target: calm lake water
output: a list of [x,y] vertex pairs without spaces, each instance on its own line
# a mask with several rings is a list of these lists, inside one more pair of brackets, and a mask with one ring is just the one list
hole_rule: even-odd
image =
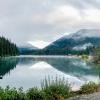
[[57,76],[61,78],[65,77],[71,84],[73,89],[79,89],[80,86],[85,83],[89,81],[91,81],[98,82],[100,74],[100,71],[97,66],[93,65],[94,64],[89,64],[77,58],[72,58],[65,56],[21,56],[17,57],[11,57],[0,60],[0,76],[2,76],[2,79],[0,79],[0,86],[5,87],[8,85],[11,87],[15,87],[18,88],[22,86],[25,89],[23,90],[27,90],[27,89],[35,86],[40,87],[41,85],[41,81],[46,77],[50,76],[51,78],[55,78]]

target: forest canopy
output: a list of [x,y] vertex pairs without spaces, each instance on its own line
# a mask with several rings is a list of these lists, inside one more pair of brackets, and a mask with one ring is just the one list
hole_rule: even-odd
[[9,40],[4,37],[0,37],[0,54],[1,58],[3,56],[14,56],[19,54],[19,51],[16,45],[16,44],[13,43]]

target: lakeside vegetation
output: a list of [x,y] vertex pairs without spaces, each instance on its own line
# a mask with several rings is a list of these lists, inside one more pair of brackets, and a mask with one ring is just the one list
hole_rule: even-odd
[[23,91],[23,88],[18,89],[18,90],[15,88],[11,88],[8,86],[4,89],[0,87],[0,100],[64,100],[66,98],[70,97],[71,89],[70,85],[63,77],[63,79],[56,77],[56,79],[51,79],[50,81],[50,78],[46,79],[46,77],[41,83],[41,87],[40,89],[36,87],[26,90],[28,91]]
[[4,37],[0,37],[0,57],[9,56],[14,56],[19,54],[19,51],[16,45],[16,44],[13,43],[9,40]]
[[98,84],[91,82],[84,84],[86,85],[81,86],[80,90],[76,91],[72,91],[71,85],[63,78],[64,79],[58,78],[56,77],[55,81],[53,78],[52,80],[48,79],[44,79],[42,83],[41,84],[41,89],[40,89],[36,87],[31,88],[26,91],[25,90],[24,92],[22,87],[18,89],[14,88],[10,88],[8,85],[5,89],[1,87],[0,88],[0,100],[65,100],[71,97],[78,96],[76,95],[88,94],[96,92],[100,92],[100,84]]
[[96,47],[94,50],[94,53],[93,60],[95,64],[100,64],[100,47]]

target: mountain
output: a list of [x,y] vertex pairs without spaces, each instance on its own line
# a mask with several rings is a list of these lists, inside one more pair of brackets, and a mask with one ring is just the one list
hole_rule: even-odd
[[28,44],[21,47],[19,47],[20,54],[27,54],[42,55],[60,55],[75,54],[90,54],[88,53],[92,52],[93,48],[100,45],[100,30],[98,29],[82,29],[78,31],[75,33],[71,33],[73,34],[66,35],[55,41],[43,49],[39,49],[35,47],[32,45]]
[[63,37],[55,41],[48,46],[43,50],[48,51],[61,51],[59,52],[64,51],[65,52],[66,51],[67,53],[68,49],[70,51],[78,51],[82,50],[80,51],[84,50],[83,51],[90,47],[96,46],[100,45],[100,30],[98,29],[82,29],[80,30],[75,33],[73,33],[69,35]]
[[70,35],[69,34],[69,38],[77,39],[89,37],[100,37],[100,29],[82,29],[78,31],[77,32]]
[[20,54],[29,54],[34,51],[38,50],[39,49],[29,44],[24,44],[24,45],[19,47]]

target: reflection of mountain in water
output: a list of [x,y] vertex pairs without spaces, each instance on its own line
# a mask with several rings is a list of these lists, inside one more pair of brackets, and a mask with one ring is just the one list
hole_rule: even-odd
[[88,64],[84,62],[79,59],[72,58],[58,57],[44,57],[30,58],[25,57],[27,58],[22,57],[24,58],[20,58],[20,62],[18,63],[28,65],[29,64],[33,65],[41,61],[43,61],[49,64],[60,71],[71,75],[79,77],[85,76],[89,75],[87,76],[99,76],[99,73],[100,71],[96,69],[96,67],[90,64]]
[[18,59],[14,59],[11,58],[7,59],[0,59],[0,77],[2,77],[6,74],[11,72],[10,71],[14,69],[16,66],[18,62]]
[[29,57],[22,57],[17,59],[19,59],[18,65],[19,64],[21,66],[25,65],[26,66],[30,66],[35,64],[38,63],[38,60],[32,57],[33,58]]
[[91,65],[87,64],[86,63],[81,61],[82,60],[76,59],[58,59],[52,60],[54,59],[50,60],[51,59],[47,60],[47,64],[48,63],[57,69],[65,73],[67,73],[77,76],[87,75],[91,75],[95,76],[93,75],[97,76],[98,74],[98,73],[95,67]]
[[[17,63],[20,67],[24,65],[27,66],[35,66],[33,65],[39,62],[45,62],[49,64],[58,70],[67,74],[78,77],[79,78],[84,78],[85,75],[85,77],[88,76],[92,76],[96,77],[100,76],[100,72],[99,74],[100,71],[96,69],[96,66],[91,65],[84,62],[79,59],[72,58],[62,57],[22,57],[20,58],[21,57],[17,58],[3,59],[0,62],[0,76],[4,76],[6,73],[10,73],[10,71],[14,69],[16,67]],[[41,68],[43,66],[46,66],[42,64]]]
[[96,67],[90,64],[88,64],[84,62],[79,59],[67,58],[42,58],[44,59],[40,58],[37,58],[33,60],[40,61],[44,61],[51,65],[52,66],[60,71],[65,73],[68,74],[82,78],[84,76],[99,76],[100,72],[99,74],[100,71],[96,69]]

